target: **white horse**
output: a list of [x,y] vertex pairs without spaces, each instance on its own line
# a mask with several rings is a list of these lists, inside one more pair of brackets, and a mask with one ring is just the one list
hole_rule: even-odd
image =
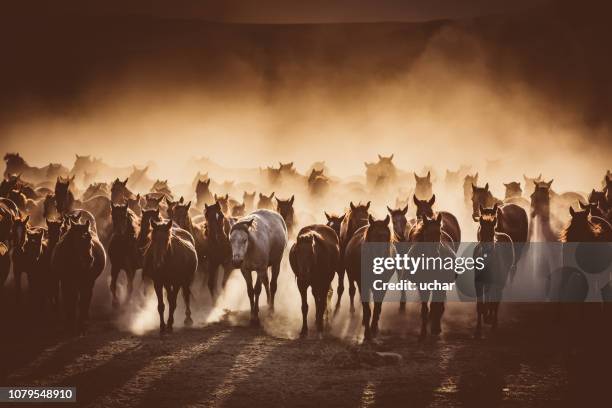
[[[280,266],[284,250],[287,244],[287,226],[279,213],[265,209],[259,209],[240,219],[232,226],[230,234],[230,241],[232,249],[232,260],[234,267],[240,268],[246,282],[251,310],[251,322],[258,323],[259,300],[262,284],[265,288],[269,307],[274,311],[274,299],[277,287],[277,281],[280,270]],[[252,281],[252,271],[257,272],[257,280],[254,288]],[[271,279],[268,278],[268,267],[272,267]]]

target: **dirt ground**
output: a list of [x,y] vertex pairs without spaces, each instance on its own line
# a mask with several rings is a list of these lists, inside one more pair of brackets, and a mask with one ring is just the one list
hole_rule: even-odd
[[[487,330],[483,339],[473,339],[471,325],[455,317],[472,312],[473,305],[453,304],[448,306],[442,336],[419,342],[417,337],[418,321],[417,304],[411,304],[407,314],[399,315],[395,305],[388,305],[383,312],[389,316],[382,332],[375,344],[365,344],[356,336],[337,337],[330,333],[319,338],[311,327],[309,338],[284,338],[248,324],[248,313],[229,313],[215,323],[197,322],[193,328],[177,328],[174,333],[161,336],[154,330],[141,335],[119,329],[110,315],[93,318],[89,333],[80,337],[67,337],[4,310],[2,337],[0,376],[0,385],[60,385],[77,387],[77,406],[112,407],[306,406],[354,407],[359,406],[472,407],[516,407],[603,406],[610,384],[609,337],[597,334],[584,318],[575,319],[575,330],[559,322],[551,305],[506,304],[502,306],[502,325],[495,334]],[[350,322],[350,332],[360,333],[359,310]],[[264,312],[263,326],[277,317]]]

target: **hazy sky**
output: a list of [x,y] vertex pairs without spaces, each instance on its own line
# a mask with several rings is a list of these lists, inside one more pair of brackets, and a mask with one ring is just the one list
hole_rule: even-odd
[[531,7],[548,0],[362,0],[216,0],[177,0],[173,1],[151,0],[118,1],[114,0],[59,0],[42,4],[38,1],[23,0],[13,7],[18,7],[30,14],[56,12],[95,15],[114,14],[151,14],[158,17],[199,18],[211,21],[271,23],[353,22],[360,21],[419,21],[446,18],[460,18],[516,10],[527,7]]

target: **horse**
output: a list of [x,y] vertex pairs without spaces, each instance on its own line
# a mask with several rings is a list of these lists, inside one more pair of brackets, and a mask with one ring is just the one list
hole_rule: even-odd
[[45,272],[46,275],[44,279],[45,295],[47,303],[55,308],[56,311],[59,310],[60,294],[59,277],[56,272],[51,267],[51,262],[53,253],[63,233],[62,228],[64,223],[63,220],[53,219],[46,219],[47,233],[47,240],[44,249],[43,259]]
[[242,217],[246,215],[246,205],[243,201],[243,203],[238,203],[231,208],[231,217],[238,218]]
[[173,195],[171,190],[168,184],[168,180],[161,180],[157,179],[153,184],[149,192],[152,193],[159,193],[171,199],[173,199]]
[[99,182],[101,183],[94,183],[90,184],[80,198],[85,201],[96,196],[101,196],[110,197],[110,191],[109,187],[107,183]]
[[202,180],[198,179],[197,181],[195,190],[196,194],[196,208],[201,209],[203,208],[205,204],[209,205],[214,203],[213,196],[209,188],[211,180],[210,179]]
[[218,196],[217,194],[214,194],[213,198],[215,203],[219,203],[220,207],[224,214],[229,214],[229,194],[222,195]]
[[105,268],[106,262],[106,253],[96,234],[91,228],[91,223],[88,219],[84,224],[75,223],[69,218],[67,230],[60,239],[53,252],[51,262],[52,273],[57,274],[60,281],[63,309],[65,313],[67,328],[72,331],[76,320],[76,331],[82,334],[86,333],[86,328],[93,289],[96,280]]
[[154,182],[148,177],[147,173],[149,169],[149,166],[145,166],[145,167],[139,170],[136,166],[132,166],[132,171],[128,177],[129,181],[129,188],[134,189],[137,191],[147,189],[145,188]]
[[28,286],[31,297],[31,304],[34,305],[36,303],[40,311],[42,311],[46,301],[48,272],[45,263],[44,255],[46,251],[46,243],[44,240],[45,230],[41,228],[35,228],[26,232],[27,237],[22,248],[23,256],[24,270],[28,279]]
[[183,204],[182,196],[180,201],[174,203],[170,202],[168,210],[170,220],[177,224],[180,229],[186,231],[191,235],[198,258],[198,271],[203,275],[205,274],[206,270],[207,259],[208,253],[204,226],[200,224],[195,224],[190,216],[191,200],[187,204]]
[[243,193],[243,203],[245,207],[245,213],[253,211],[255,207],[255,198],[256,192],[250,193],[249,193],[245,191]]
[[[193,324],[190,307],[190,287],[193,281],[198,265],[198,257],[193,242],[183,238],[177,233],[178,227],[173,227],[172,221],[163,221],[159,222],[153,221],[151,226],[150,241],[145,251],[143,269],[143,275],[152,280],[158,302],[158,310],[160,321],[160,333],[173,331],[174,315],[179,290],[181,289],[186,308],[184,324],[189,327]],[[164,312],[165,308],[163,294],[165,288],[169,305],[169,315],[166,323],[164,321]]]
[[[360,203],[355,206],[351,200],[349,210],[345,215],[341,223],[339,239],[340,239],[340,269],[338,285],[338,300],[336,306],[335,313],[339,312],[340,300],[344,290],[344,275],[346,270],[345,259],[346,248],[349,242],[357,230],[368,224],[369,214],[369,210],[371,202],[369,201],[364,205]],[[349,283],[350,313],[354,313],[354,298],[356,291],[355,281],[348,277]]]
[[55,197],[56,207],[58,211],[62,215],[73,210],[75,201],[74,195],[70,188],[70,184],[74,181],[75,176],[68,178],[58,177],[56,181],[54,195]]
[[30,217],[29,215],[24,217],[18,216],[13,218],[12,225],[12,237],[10,247],[12,251],[12,255],[13,277],[15,285],[16,300],[18,305],[21,300],[21,275],[28,272],[28,265],[24,249],[25,244],[27,239],[27,235],[29,228],[28,224]]
[[[454,251],[457,251],[460,243],[461,243],[461,230],[457,218],[451,213],[444,211],[437,212],[441,217],[442,223],[441,227],[442,233],[442,241],[447,243],[452,247]],[[416,214],[417,220],[425,218],[425,217],[434,218],[435,216],[433,208],[436,198],[434,193],[429,200],[420,200],[413,194],[413,201],[416,206]],[[414,225],[409,232],[409,241],[411,241],[410,235],[413,234],[412,230]]]
[[364,328],[364,337],[367,342],[376,336],[378,332],[378,324],[380,317],[382,306],[382,301],[374,301],[373,315],[372,313],[369,299],[363,297],[363,292],[362,287],[361,254],[363,245],[367,243],[382,243],[386,244],[383,250],[385,256],[391,256],[394,252],[394,239],[389,227],[390,219],[389,214],[382,220],[376,220],[370,215],[368,215],[368,224],[363,226],[357,230],[351,238],[346,247],[345,257],[344,261],[349,279],[357,284],[360,291],[363,312],[362,321]]
[[416,182],[416,186],[413,194],[421,199],[425,199],[432,196],[432,190],[431,173],[429,170],[425,177],[420,177],[414,172],[414,177]]
[[479,174],[477,171],[474,175],[467,174],[464,178],[463,188],[464,196],[464,200],[467,206],[471,203],[471,202],[473,186],[477,184],[478,180]]
[[[264,209],[254,211],[249,215],[238,220],[232,227],[230,233],[230,240],[232,251],[232,263],[235,268],[240,268],[247,285],[247,293],[249,298],[251,310],[251,322],[255,324],[259,323],[259,299],[262,283],[265,289],[271,311],[274,311],[274,299],[277,288],[277,281],[280,270],[280,266],[284,250],[287,244],[287,228],[283,219],[278,213]],[[252,270],[258,274],[254,289],[252,281]],[[269,281],[267,270],[272,266],[272,275]]]
[[475,331],[475,337],[480,339],[482,328],[482,321],[491,325],[493,330],[497,329],[498,321],[498,310],[504,288],[510,271],[514,270],[516,261],[514,244],[512,238],[507,234],[498,230],[498,226],[500,211],[495,207],[490,209],[481,207],[479,213],[479,225],[477,235],[478,243],[473,252],[474,259],[482,259],[485,267],[481,269],[475,268],[474,281],[477,299],[477,325]]
[[[404,242],[408,241],[410,228],[415,224],[413,220],[409,223],[406,216],[408,209],[407,203],[404,208],[391,209],[390,207],[386,207],[391,218],[393,228],[394,238],[396,242]],[[400,304],[399,309],[400,313],[405,313],[406,295],[405,291],[401,291]],[[406,277],[402,274],[397,278],[400,280]]]
[[324,175],[324,170],[320,170],[312,169],[310,174],[308,178],[308,187],[309,193],[313,196],[323,196],[328,192],[329,188],[329,178]]
[[531,242],[534,238],[534,232],[536,226],[541,230],[541,238],[543,238],[545,242],[556,242],[558,238],[551,225],[550,201],[551,197],[550,188],[552,183],[552,179],[550,182],[533,182],[534,188],[533,192],[531,195],[531,205],[530,216],[532,220],[529,230],[529,239]]
[[116,204],[122,204],[126,202],[130,199],[135,199],[135,195],[127,186],[129,179],[129,177],[122,181],[116,178],[111,185],[111,201]]
[[594,204],[594,207],[598,209],[603,213],[607,212],[610,208],[608,203],[607,194],[605,189],[602,191],[598,191],[593,188],[588,197],[588,203]]
[[570,205],[569,210],[571,219],[559,235],[559,241],[564,243],[571,242],[612,242],[612,227],[608,221],[602,218],[590,215],[590,206],[581,211],[576,211]]
[[133,283],[136,271],[141,267],[138,244],[138,220],[133,211],[129,209],[127,204],[112,204],[112,233],[108,248],[108,256],[111,266],[111,279],[110,288],[112,295],[112,304],[114,308],[118,307],[119,303],[116,292],[117,280],[119,273],[124,269],[127,279],[127,295],[128,303],[131,298],[133,290]]
[[226,283],[233,269],[232,264],[232,250],[228,235],[230,227],[229,222],[225,216],[221,209],[220,203],[217,202],[212,205],[205,204],[204,214],[206,221],[205,235],[206,245],[208,282],[208,286],[214,303],[217,297],[217,280],[219,267],[222,266],[224,271],[222,282],[222,287],[225,288]]
[[19,211],[13,202],[5,198],[0,198],[0,288],[3,286],[10,272],[12,259],[11,249],[14,220],[19,216]]
[[[420,218],[417,223],[411,230],[410,238],[411,246],[408,252],[408,257],[416,257],[423,256],[442,260],[455,257],[455,252],[449,244],[443,241],[444,233],[442,228],[443,222],[443,215],[439,212],[433,219],[426,215]],[[428,323],[432,335],[439,335],[441,331],[441,321],[445,308],[446,290],[435,290],[423,289],[419,283],[418,290],[421,303],[421,326],[419,338],[422,340],[426,338]],[[454,272],[448,270],[435,270],[415,271],[411,278],[415,283],[426,282],[432,282],[434,277],[439,282],[449,283],[454,279]]]
[[289,259],[291,267],[296,277],[297,283],[301,298],[301,307],[303,320],[301,332],[301,336],[307,335],[308,331],[307,317],[308,309],[307,290],[310,285],[315,300],[316,312],[316,326],[319,333],[323,332],[323,318],[327,309],[328,295],[331,289],[331,282],[336,272],[339,258],[339,240],[337,235],[329,226],[316,224],[304,227],[299,232],[295,242],[289,251]]
[[531,193],[532,195],[534,191],[534,186],[535,186],[542,181],[542,173],[540,173],[537,177],[533,178],[527,176],[523,174],[525,189],[524,193],[526,197],[531,197]]
[[604,189],[606,193],[606,200],[608,209],[612,210],[612,173],[608,170],[604,180],[606,185]]
[[277,203],[276,210],[283,218],[287,227],[288,232],[289,236],[292,236],[296,225],[295,217],[295,213],[293,205],[295,198],[293,194],[289,199],[285,200],[280,199],[277,197],[275,198]]
[[274,207],[272,200],[275,196],[275,192],[273,192],[268,196],[267,196],[261,193],[259,193],[259,199],[257,205],[257,209],[267,209],[271,210],[275,208]]

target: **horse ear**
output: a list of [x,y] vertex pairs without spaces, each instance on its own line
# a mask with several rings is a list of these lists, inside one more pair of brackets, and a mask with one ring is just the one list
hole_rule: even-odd
[[270,196],[270,199],[274,197],[275,196],[275,192],[272,192]]
[[572,217],[576,216],[575,215],[575,211],[571,205],[569,208],[569,212]]
[[401,210],[403,211],[401,211],[403,215],[406,215],[408,210],[408,204],[406,204],[406,206]]
[[389,226],[388,225],[390,221],[390,217],[391,216],[387,215],[384,220],[385,225]]
[[124,186],[128,184],[127,183],[129,179],[129,177],[125,179],[122,183]]
[[248,228],[252,227],[253,221],[254,223],[254,218],[251,218],[251,219],[245,222],[245,224],[247,225],[247,229]]
[[366,210],[369,210],[371,202],[372,201],[368,201],[366,205]]
[[383,158],[379,153],[378,156],[380,162]]
[[509,187],[509,183],[503,183],[503,184],[507,189]]
[[589,207],[591,207],[587,205],[582,203],[582,201],[579,201],[579,205],[582,210],[584,210]]
[[442,219],[442,213],[438,213],[436,219],[437,222],[440,223],[441,223]]
[[69,180],[70,182],[74,182],[76,175],[73,175]]
[[489,185],[487,182],[485,185],[485,191],[489,191]]
[[351,200],[350,205],[351,210],[355,210],[356,207],[355,206]]
[[477,188],[475,184],[473,182],[472,183],[471,182],[472,188],[473,193],[476,189]]
[[417,174],[415,173],[417,172],[413,172],[415,180],[416,181],[418,182],[419,178]]
[[182,195],[179,200],[179,203],[182,204],[184,203],[184,198]]
[[392,214],[393,210],[388,206],[387,207],[388,213],[391,214]]
[[540,173],[537,178],[538,180],[542,178],[542,173]]
[[295,199],[294,195],[292,195],[289,201],[290,201],[290,204],[293,205],[294,201],[294,197]]
[[90,224],[91,224],[89,219],[87,219],[85,223],[85,225],[87,228],[88,229],[90,228]]
[[191,205],[191,201],[189,201],[186,206],[186,209],[189,210]]
[[493,207],[493,209],[497,214],[498,207],[498,203],[495,203]]
[[436,200],[435,194],[433,194],[429,201],[428,202],[428,203],[430,206],[434,204],[435,202],[435,198]]
[[547,184],[548,187],[550,188],[554,180],[555,179],[551,179]]
[[374,219],[370,213],[368,216],[368,221],[370,225],[374,223]]
[[259,196],[260,200],[264,198],[262,197],[264,197],[262,193],[259,193]]
[[430,181],[431,177],[431,173],[432,172],[428,171],[427,176],[426,176],[428,181]]
[[394,153],[392,153],[389,158],[390,161],[392,161],[394,157]]
[[209,207],[207,203],[205,203],[205,209],[206,211]]
[[330,221],[331,221],[331,217],[329,215],[325,210],[324,213],[326,217],[327,220]]
[[31,216],[27,215],[24,221],[25,224],[27,224],[30,219],[30,217]]
[[346,216],[346,212],[345,214],[342,214],[339,218],[340,222],[343,222]]

